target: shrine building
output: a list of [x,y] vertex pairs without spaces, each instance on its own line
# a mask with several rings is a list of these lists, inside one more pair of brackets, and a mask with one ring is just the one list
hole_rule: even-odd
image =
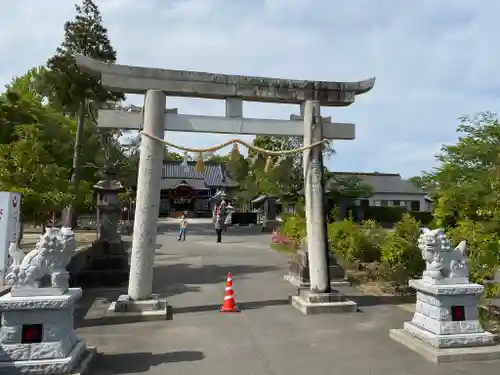
[[183,162],[179,161],[165,161],[162,168],[160,217],[172,216],[176,217],[187,211],[189,216],[202,217],[206,217],[211,215],[213,202],[212,198],[218,190],[224,190],[228,192],[237,187],[238,183],[229,177],[224,163],[205,162],[204,167],[202,172],[196,172],[196,161]]

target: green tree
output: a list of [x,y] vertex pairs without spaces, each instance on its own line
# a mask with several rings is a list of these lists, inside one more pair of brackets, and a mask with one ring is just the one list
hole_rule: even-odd
[[[265,167],[268,161],[268,156],[260,154],[252,150],[249,150],[249,180],[254,186],[256,193],[261,194],[275,195],[279,197],[292,194],[295,195],[303,188],[303,164],[302,153],[284,156],[271,156],[271,168],[266,171]],[[302,139],[298,137],[256,136],[253,142],[254,146],[267,150],[278,151],[293,150],[302,147]]]
[[[8,144],[0,145],[0,188],[5,191],[14,191],[22,193],[22,210],[23,220],[38,222],[46,219],[48,212],[57,211],[69,202],[69,197],[67,180],[69,169],[59,165],[55,155],[50,152],[52,146],[42,127],[30,124],[16,126],[14,133],[15,140]],[[66,138],[71,135],[67,128],[64,132],[59,129],[60,134]]]
[[165,149],[165,153],[164,160],[167,161],[182,161],[184,157],[180,154],[179,153],[170,151],[166,148]]
[[[281,197],[286,196],[295,195],[303,189],[303,153],[299,153],[285,156],[272,156],[272,169],[266,172],[264,169],[267,161],[267,155],[260,155],[253,150],[249,150],[249,157],[252,161],[251,170],[257,183],[257,189],[259,193],[276,195]],[[253,145],[263,149],[275,151],[296,150],[303,146],[303,138],[301,137],[256,136],[253,142]],[[329,142],[324,149],[324,157],[335,153]]]
[[68,202],[68,185],[67,180],[70,172],[72,149],[72,142],[74,135],[74,122],[44,102],[44,97],[37,90],[36,83],[44,69],[36,68],[29,71],[25,76],[14,78],[11,84],[6,87],[6,91],[0,96],[0,121],[3,131],[0,146],[0,189],[7,191],[16,191],[22,194],[21,212],[24,220],[41,222],[47,217],[48,212],[57,210]]
[[355,175],[340,175],[335,173],[327,172],[325,175],[326,184],[326,189],[333,200],[337,202],[362,198],[367,198],[373,195],[373,187],[364,183],[360,177]]
[[24,76],[18,77],[14,77],[11,83],[6,86],[6,90],[0,96],[0,144],[10,143],[13,139],[15,125],[38,123],[46,114],[45,108],[41,105],[46,98],[39,92],[40,78],[46,71],[43,67],[30,69]]
[[[66,22],[64,26],[65,33],[63,42],[57,49],[55,55],[48,60],[47,65],[48,70],[45,76],[45,83],[46,95],[51,103],[59,108],[67,114],[78,117],[77,128],[74,145],[74,151],[71,178],[71,183],[74,195],[78,195],[81,150],[85,133],[85,116],[89,114],[89,103],[93,102],[96,107],[105,103],[112,104],[124,99],[123,94],[111,92],[102,86],[97,78],[80,71],[74,59],[75,54],[85,55],[106,62],[116,62],[116,52],[112,46],[107,35],[107,30],[103,25],[99,9],[92,0],[82,0],[81,5],[76,5],[76,16],[74,20]],[[72,216],[72,205],[69,205],[67,215]]]
[[486,197],[491,197],[493,190],[493,184],[496,178],[492,171],[500,167],[500,161],[498,157],[500,153],[500,123],[496,115],[486,112],[473,117],[463,117],[457,131],[461,133],[461,136],[456,144],[442,147],[441,154],[436,157],[440,164],[431,174],[436,202],[435,215],[438,225],[443,226],[454,225],[457,221],[470,219],[474,220],[479,219],[479,214],[485,207]]
[[[230,163],[231,161],[231,157],[228,155],[226,155],[226,156],[214,153],[215,154],[210,155],[207,159],[208,162],[217,163]],[[240,156],[243,160],[244,158],[241,157],[241,154]]]
[[333,210],[329,214],[330,219],[344,219],[347,215],[347,208],[352,201],[361,198],[367,198],[373,195],[373,190],[372,186],[366,184],[359,176],[353,175],[344,175],[328,171],[325,167],[325,195],[330,198],[333,205]]
[[411,182],[416,186],[427,192],[429,192],[429,190],[433,190],[435,187],[435,182],[432,175],[428,173],[424,173],[423,175],[410,177],[408,180]]
[[434,214],[437,226],[448,228],[449,236],[455,245],[465,239],[469,248],[469,252],[471,279],[479,283],[486,278],[491,277],[500,264],[500,123],[498,118],[494,113],[484,112],[472,117],[463,117],[459,126],[460,137],[455,145],[447,145],[442,147],[441,153],[437,158],[441,165],[424,177],[431,177],[431,181],[426,184],[432,187],[432,197],[437,202]]

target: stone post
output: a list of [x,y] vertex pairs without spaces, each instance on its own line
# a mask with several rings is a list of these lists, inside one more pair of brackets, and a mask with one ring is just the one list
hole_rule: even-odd
[[[160,199],[160,188],[164,146],[159,142],[143,136],[141,140],[136,202],[130,273],[128,295],[133,300],[144,300],[149,298],[152,292],[154,257],[155,251]],[[144,116],[144,131],[159,138],[164,138],[164,116],[166,105],[166,96],[163,91],[153,90],[148,90],[145,97]]]
[[[308,167],[310,163],[311,153],[311,149],[307,149],[303,151],[304,194],[305,203],[306,232],[307,238],[312,232],[312,223],[310,215],[311,213],[311,199],[307,198],[312,196],[312,186],[310,178],[312,175],[307,173]],[[304,130],[303,143],[304,147],[312,144],[312,117],[306,118],[305,115],[306,102],[300,104],[300,116],[304,122]],[[306,250],[308,249],[308,245],[306,245]]]
[[[304,166],[305,206],[307,226],[307,241],[310,269],[310,287],[311,291],[319,293],[329,293],[331,289],[330,285],[328,248],[324,192],[323,171],[323,146],[319,145],[309,150],[306,150],[304,154]],[[308,145],[323,140],[319,101],[308,100],[305,104],[304,113],[304,145]]]

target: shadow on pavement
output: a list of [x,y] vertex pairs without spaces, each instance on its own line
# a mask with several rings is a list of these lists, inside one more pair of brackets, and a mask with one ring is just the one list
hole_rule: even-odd
[[368,307],[384,305],[398,305],[411,303],[415,303],[415,296],[407,295],[409,296],[400,296],[396,295],[392,296],[361,295],[345,295],[347,299],[351,300],[357,303],[359,307]]
[[159,354],[155,354],[148,352],[127,353],[119,354],[98,354],[92,364],[89,374],[101,375],[113,374],[127,374],[146,373],[153,367],[166,363],[199,361],[205,358],[204,352],[199,351],[178,351]]
[[116,301],[119,296],[123,294],[127,294],[127,287],[115,288],[84,289],[82,297],[78,302],[74,312],[74,316],[75,326],[78,328],[90,327],[96,325],[94,320],[99,320],[103,317],[104,312],[109,306],[111,302]]
[[[281,306],[290,304],[290,298],[282,299],[259,301],[252,301],[248,302],[236,303],[239,308],[243,311],[248,310],[258,309],[266,307]],[[218,311],[222,304],[218,304],[216,305],[208,305],[194,306],[175,308],[174,306],[173,310],[174,314],[183,314],[205,312],[209,312]]]
[[167,297],[193,291],[201,291],[198,285],[218,283],[223,283],[226,279],[227,275],[230,271],[232,275],[241,279],[248,274],[263,273],[278,270],[278,267],[270,266],[234,265],[207,265],[197,268],[185,263],[176,264],[160,265],[155,266],[153,286],[154,293]]
[[[199,268],[191,267],[190,264],[181,263],[179,264],[157,265],[154,271],[153,292],[167,298],[173,296],[191,292],[200,292],[202,284],[224,283],[229,272],[240,279],[249,274],[270,272],[277,270],[277,267],[269,266],[234,265],[206,265]],[[116,301],[119,296],[127,293],[127,287],[121,288],[100,288],[84,289],[83,296],[79,301],[74,313],[75,323],[78,328],[90,327],[96,325],[95,320],[100,321],[111,302]],[[285,300],[272,301],[251,302],[241,305],[248,309],[274,305],[285,304]],[[189,312],[216,310],[221,306],[201,306],[191,308],[199,310],[188,311],[182,308],[174,312]]]

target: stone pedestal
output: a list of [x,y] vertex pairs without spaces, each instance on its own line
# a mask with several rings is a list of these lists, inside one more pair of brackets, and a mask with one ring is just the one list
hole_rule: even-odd
[[294,259],[290,262],[288,275],[284,278],[297,287],[298,291],[297,295],[291,298],[291,304],[305,315],[325,313],[336,313],[357,312],[357,304],[353,301],[349,300],[334,288],[341,286],[348,286],[349,282],[344,277],[344,271],[337,262],[335,256],[329,252],[329,260],[331,293],[316,293],[310,289],[310,282],[308,252],[303,250],[298,250]]
[[329,293],[316,293],[308,289],[300,288],[297,296],[292,296],[291,301],[292,306],[296,308],[305,315],[319,314],[324,313],[338,313],[357,312],[357,304],[353,301],[346,299],[346,297],[337,291],[333,290]]
[[460,283],[464,280],[445,279],[441,282],[425,276],[423,279],[411,280],[409,285],[417,291],[417,299],[415,313],[411,322],[405,322],[403,330],[391,330],[391,337],[436,363],[445,362],[500,359],[500,346],[496,345],[494,334],[484,331],[479,321],[477,299],[484,289],[482,285],[471,283]]
[[71,288],[59,295],[47,295],[42,288],[36,289],[44,296],[17,296],[13,287],[13,292],[0,297],[0,310],[2,314],[2,326],[0,330],[0,374],[69,374],[82,372],[88,364],[95,353],[95,348],[88,348],[83,340],[78,338],[74,329],[73,314],[76,301],[82,296],[82,290],[78,288]]
[[[310,288],[309,260],[307,250],[299,249],[293,259],[289,263],[289,272],[284,278],[298,288]],[[345,273],[342,267],[338,264],[334,255],[329,252],[329,270],[331,287],[334,288],[340,286],[347,286],[351,284],[345,279]]]
[[121,295],[116,301],[111,303],[105,316],[104,319],[108,322],[116,324],[137,322],[142,321],[171,320],[173,319],[172,307],[168,305],[167,300],[157,295],[152,294],[149,299],[134,301],[127,295]]

